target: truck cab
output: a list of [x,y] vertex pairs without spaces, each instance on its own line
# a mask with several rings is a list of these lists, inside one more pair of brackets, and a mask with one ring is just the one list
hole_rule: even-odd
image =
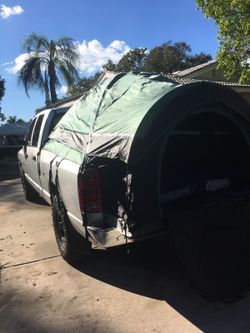
[[65,105],[50,109],[46,109],[40,112],[33,118],[31,122],[27,133],[25,137],[24,144],[22,148],[18,153],[18,157],[21,174],[23,176],[27,186],[31,186],[30,190],[34,189],[35,193],[39,196],[43,197],[49,204],[50,202],[49,197],[45,193],[43,189],[42,182],[42,178],[40,162],[40,156],[41,150],[46,141],[58,122],[62,117],[68,110],[73,103],[74,102],[70,102]]

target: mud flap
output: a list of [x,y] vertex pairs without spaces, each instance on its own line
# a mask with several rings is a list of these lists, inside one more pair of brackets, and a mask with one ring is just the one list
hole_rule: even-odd
[[229,302],[237,300],[246,294],[249,288],[250,280],[250,197],[249,193],[236,192],[219,193],[200,199],[190,199],[167,206],[167,218],[177,250],[179,256],[193,285],[197,292],[207,299],[216,301]]

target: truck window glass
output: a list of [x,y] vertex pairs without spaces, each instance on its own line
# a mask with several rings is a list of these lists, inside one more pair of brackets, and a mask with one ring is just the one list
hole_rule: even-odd
[[49,136],[50,134],[53,130],[57,124],[63,116],[66,113],[64,112],[59,112],[61,113],[56,113],[53,118],[51,123],[49,131]]
[[32,146],[37,146],[40,130],[42,123],[44,115],[40,115],[38,118],[37,122],[36,123],[33,135],[32,142]]
[[31,138],[35,122],[37,118],[34,118],[31,123],[29,127],[28,131],[25,138],[25,142],[27,142],[27,145],[31,145]]

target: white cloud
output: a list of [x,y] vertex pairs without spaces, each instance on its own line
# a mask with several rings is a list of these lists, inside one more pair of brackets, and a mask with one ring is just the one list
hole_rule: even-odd
[[4,64],[5,65],[7,64],[8,66],[11,65],[11,67],[6,67],[6,71],[8,71],[10,73],[15,74],[22,68],[24,64],[26,59],[28,59],[29,55],[28,53],[25,53],[20,55],[12,62]]
[[[125,54],[130,50],[129,46],[123,41],[115,40],[111,42],[108,46],[104,47],[97,39],[88,42],[84,40],[81,44],[80,42],[76,42],[77,49],[78,49],[80,57],[79,66],[79,71],[90,76],[99,70],[101,70],[102,66],[110,60],[116,64],[122,57]],[[21,68],[24,64],[26,59],[29,57],[28,53],[25,53],[18,56],[13,62],[5,64],[5,68],[9,73],[16,74]]]
[[12,15],[18,15],[23,13],[24,12],[23,8],[19,5],[13,7],[9,7],[3,4],[1,4],[0,7],[0,16],[5,19]]
[[83,43],[77,42],[77,46],[80,56],[80,61],[79,70],[88,74],[94,74],[96,71],[101,70],[102,66],[110,60],[115,63],[119,61],[123,55],[127,53],[130,49],[128,45],[123,41],[115,40],[105,47],[96,39],[88,42],[83,40]]
[[66,94],[68,90],[67,86],[63,85],[57,90],[58,95],[59,94]]

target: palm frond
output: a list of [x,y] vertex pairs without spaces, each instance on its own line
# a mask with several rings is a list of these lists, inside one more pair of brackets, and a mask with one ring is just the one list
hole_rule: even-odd
[[29,96],[28,92],[30,88],[32,88],[36,87],[40,90],[44,91],[44,80],[43,73],[41,69],[41,64],[40,59],[41,58],[32,56],[26,60],[24,65],[20,70],[18,74],[18,83],[23,85],[25,89],[27,96]]
[[29,96],[28,92],[30,88],[37,88],[45,93],[46,101],[52,100],[53,101],[57,99],[56,92],[56,86],[60,86],[59,78],[64,79],[69,86],[73,84],[79,78],[77,69],[79,60],[79,53],[77,50],[77,45],[72,38],[65,36],[60,37],[58,40],[48,40],[45,36],[32,33],[25,39],[23,46],[29,54],[29,57],[23,66],[19,71],[18,76],[18,83],[24,86],[26,94]]
[[75,42],[73,41],[75,40],[70,37],[66,36],[61,36],[56,42],[56,43],[59,47],[61,46],[69,48],[72,48]]
[[73,64],[69,61],[65,59],[59,59],[61,60],[57,60],[56,65],[58,69],[58,70],[63,78],[69,86],[72,86],[75,82],[79,80],[79,74],[77,70]]
[[63,58],[67,60],[73,64],[75,66],[77,66],[79,62],[79,53],[77,49],[77,46],[73,39],[65,36],[61,37],[57,40],[57,52],[58,58]]
[[23,43],[23,48],[29,52],[29,53],[34,52],[39,53],[48,49],[49,45],[49,43],[46,37],[42,35],[39,35],[34,33],[30,33],[25,39]]

